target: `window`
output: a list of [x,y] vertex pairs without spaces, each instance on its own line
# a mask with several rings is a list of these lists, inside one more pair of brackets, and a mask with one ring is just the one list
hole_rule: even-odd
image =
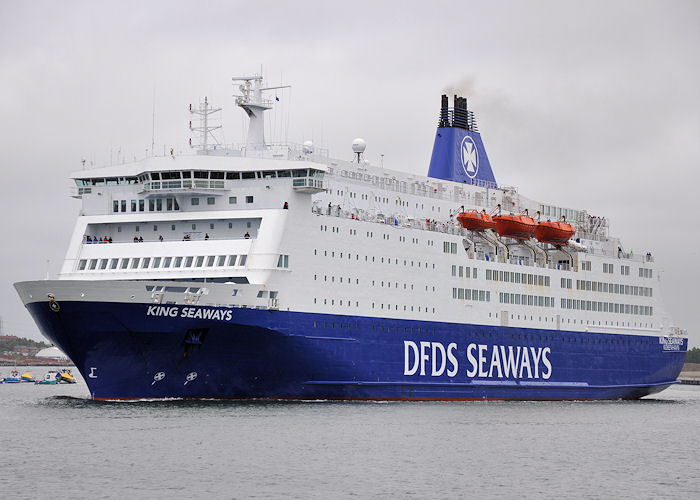
[[119,211],[119,202],[118,200],[114,200],[113,203],[113,212],[116,213]]
[[87,260],[86,259],[82,259],[79,261],[78,270],[85,270],[87,262]]
[[120,260],[116,258],[112,258],[110,264],[110,269],[113,270],[117,269],[118,265],[118,260]]
[[172,257],[165,257],[163,261],[163,268],[169,268],[171,264],[172,260]]
[[155,209],[155,200],[153,199],[149,199],[149,211],[154,211]]
[[240,266],[244,266],[246,262],[247,258],[247,255],[241,255],[239,261],[238,265]]
[[127,269],[129,261],[129,259],[128,258],[124,258],[121,260],[120,269]]
[[223,267],[225,263],[226,256],[225,256],[221,255],[223,256],[218,256],[217,264],[217,267]]
[[211,267],[214,265],[215,257],[216,256],[208,256],[207,258],[206,265],[207,267]]
[[207,197],[207,204],[210,205],[214,205],[215,203],[215,197]]
[[157,268],[160,267],[161,259],[161,257],[155,257],[153,260],[153,268]]
[[144,269],[148,268],[150,264],[151,259],[149,257],[145,257],[144,259],[143,257],[141,268]]
[[289,256],[287,255],[280,255],[278,259],[277,267],[280,268],[288,268],[289,266]]
[[131,212],[133,212],[137,211],[137,205],[136,200],[131,200]]
[[158,230],[158,226],[154,224],[153,229],[153,231],[157,231]]
[[232,267],[236,265],[236,261],[237,257],[236,255],[229,255],[228,258],[227,266]]
[[163,203],[162,202],[163,200],[159,198],[160,199],[156,199],[156,211],[162,211],[163,207]]
[[173,209],[173,199],[171,198],[167,198],[166,201],[166,208],[168,211],[172,211]]
[[196,206],[199,205],[199,198],[191,198],[191,204],[192,206]]
[[133,269],[137,269],[139,264],[140,260],[139,258],[134,258],[131,260],[131,264],[130,268]]
[[126,212],[126,200],[121,200],[121,212]]
[[246,196],[246,203],[253,203],[254,201],[254,197],[252,196]]
[[173,267],[177,268],[181,267],[183,258],[181,257],[175,257]]
[[229,204],[237,204],[237,197],[233,196],[231,197],[229,197]]
[[186,257],[185,262],[185,267],[192,267],[193,261],[193,257],[189,256],[190,257]]
[[214,223],[210,223],[210,224],[209,226],[212,231],[214,228]]
[[139,199],[141,200],[138,200],[139,210],[141,212],[143,212],[145,208],[145,203],[143,199]]
[[204,257],[202,256],[198,256],[196,259],[195,267],[202,267],[203,265]]

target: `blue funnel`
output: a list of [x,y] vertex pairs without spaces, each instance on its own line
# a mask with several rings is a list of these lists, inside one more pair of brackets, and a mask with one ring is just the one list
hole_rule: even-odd
[[428,177],[493,188],[498,187],[479,132],[477,131],[473,113],[467,110],[467,102],[465,98],[455,96],[455,108],[447,108],[447,96],[443,95],[441,112],[439,124],[435,139],[429,170]]

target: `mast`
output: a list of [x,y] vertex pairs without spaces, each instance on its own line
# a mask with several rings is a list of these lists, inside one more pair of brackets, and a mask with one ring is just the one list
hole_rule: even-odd
[[218,143],[212,133],[214,131],[222,127],[221,125],[213,126],[209,126],[209,116],[221,111],[221,108],[212,108],[208,103],[208,98],[205,97],[204,102],[200,104],[198,109],[194,109],[190,103],[189,112],[195,115],[199,115],[200,121],[200,127],[193,127],[191,120],[189,123],[189,127],[191,131],[200,133],[200,144],[192,144],[191,137],[189,142],[191,148],[199,147],[201,154],[207,155],[209,150],[215,146],[209,144],[209,135]]
[[263,87],[263,78],[260,74],[253,76],[248,76],[232,77],[233,82],[239,81],[244,82],[239,85],[240,95],[236,96],[236,104],[244,109],[249,118],[247,145],[247,150],[262,150],[266,149],[264,133],[264,112],[272,108],[273,100],[263,98],[263,92],[269,90],[285,88],[291,87],[286,85]]

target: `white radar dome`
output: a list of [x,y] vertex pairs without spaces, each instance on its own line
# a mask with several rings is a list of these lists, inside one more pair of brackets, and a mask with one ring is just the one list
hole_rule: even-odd
[[309,154],[313,153],[313,142],[309,140],[308,140],[303,143],[303,152],[307,154]]
[[364,139],[360,138],[357,138],[353,140],[352,147],[354,153],[364,153],[364,152],[366,148],[366,143]]

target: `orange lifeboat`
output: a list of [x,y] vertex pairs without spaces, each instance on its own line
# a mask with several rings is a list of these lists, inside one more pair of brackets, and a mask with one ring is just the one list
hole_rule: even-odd
[[564,221],[551,222],[539,222],[534,231],[535,236],[540,243],[547,243],[555,245],[567,245],[568,240],[572,237],[575,232],[575,230],[572,225]]
[[536,224],[532,217],[528,215],[500,215],[492,217],[496,227],[496,229],[500,236],[526,240],[532,237],[536,228]]
[[474,210],[463,212],[457,216],[457,219],[464,228],[471,231],[482,232],[487,229],[495,229],[496,225],[488,214]]

